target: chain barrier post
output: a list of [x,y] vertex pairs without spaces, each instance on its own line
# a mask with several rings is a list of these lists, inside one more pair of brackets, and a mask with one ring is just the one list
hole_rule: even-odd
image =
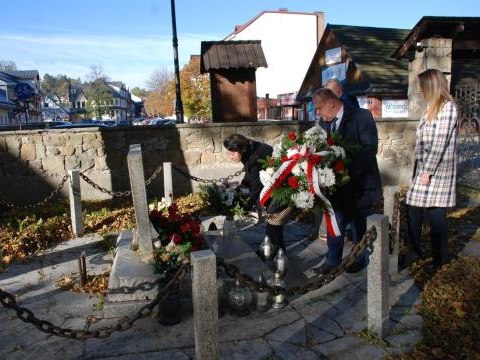
[[375,214],[367,217],[367,228],[374,226],[377,230],[377,240],[370,257],[370,263],[367,269],[367,320],[368,328],[376,334],[379,339],[383,339],[387,332],[389,317],[389,230],[389,226],[388,217],[383,215]]
[[173,201],[173,186],[172,167],[172,163],[170,162],[164,162],[163,164],[164,178],[164,197],[167,204],[167,205],[171,205]]
[[390,264],[389,268],[391,277],[397,276],[398,272],[399,248],[399,226],[398,215],[399,217],[398,208],[397,194],[401,188],[398,186],[384,186],[384,215],[388,216],[390,224],[390,241],[392,246],[390,248]]
[[71,217],[72,229],[73,232],[77,238],[83,236],[84,232],[83,221],[83,217],[81,199],[81,194],[80,179],[79,170],[69,170],[68,172],[70,180],[69,185],[69,197]]
[[137,229],[132,243],[132,249],[136,250],[137,245],[141,256],[144,260],[148,260],[153,255],[152,236],[151,227],[149,218],[146,191],[145,179],[141,148],[141,144],[131,144],[129,150],[127,160],[133,202]]
[[216,257],[214,253],[210,250],[201,250],[203,251],[194,252],[190,255],[193,268],[192,275],[192,292],[194,324],[195,346],[195,358],[202,360],[213,360],[220,359],[219,348],[218,304],[217,288]]

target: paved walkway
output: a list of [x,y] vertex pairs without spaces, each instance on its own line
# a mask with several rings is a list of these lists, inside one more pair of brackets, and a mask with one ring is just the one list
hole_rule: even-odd
[[[421,318],[417,313],[415,305],[419,302],[419,291],[407,272],[402,272],[391,284],[389,334],[383,341],[370,341],[367,332],[364,337],[357,334],[366,328],[366,270],[359,273],[342,275],[326,286],[294,299],[283,309],[253,314],[241,318],[226,314],[219,321],[221,359],[378,359],[407,350],[420,339]],[[172,327],[162,327],[153,316],[138,320],[131,329],[123,332],[116,332],[106,339],[91,339],[85,342],[66,339],[43,333],[30,324],[20,321],[13,311],[1,307],[0,312],[0,359],[129,359],[193,359],[195,355],[192,314],[186,311],[180,324]],[[0,288],[15,295],[20,305],[32,310],[35,315],[61,327],[75,329],[96,329],[115,323],[119,318],[106,318],[102,310],[103,302],[99,297],[64,291],[56,288],[56,282],[61,276],[77,272],[77,258],[82,251],[86,251],[88,274],[101,273],[110,266],[112,257],[98,247],[100,237],[92,236],[66,242],[23,264],[12,264],[5,273],[0,274]],[[290,269],[286,279],[287,286],[295,285],[314,276],[309,269],[319,264],[326,250],[325,242],[308,240],[310,226],[292,221],[285,230]],[[241,231],[243,239],[255,249],[264,237],[264,223]]]

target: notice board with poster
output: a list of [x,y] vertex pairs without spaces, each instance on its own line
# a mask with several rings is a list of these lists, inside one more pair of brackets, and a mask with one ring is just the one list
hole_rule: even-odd
[[346,76],[346,72],[347,64],[345,63],[341,63],[339,64],[333,65],[326,68],[322,70],[322,86],[324,86],[328,80],[334,78],[342,82],[345,80]]

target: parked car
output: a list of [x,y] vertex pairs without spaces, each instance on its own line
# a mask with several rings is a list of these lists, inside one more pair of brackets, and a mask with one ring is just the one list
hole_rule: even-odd
[[58,126],[65,125],[70,125],[74,123],[67,121],[48,121],[50,122],[45,122],[45,127],[46,129],[51,128]]
[[150,121],[149,121],[148,125],[158,126],[171,125],[175,125],[176,123],[176,121],[171,119],[165,119],[162,118],[158,119],[154,119]]
[[111,128],[113,127],[105,124],[89,123],[73,123],[71,124],[64,124],[51,127],[49,128],[52,129],[61,129],[80,128],[96,128],[94,127],[101,128]]
[[129,126],[131,125],[129,121],[127,120],[119,120],[116,124],[116,126],[121,126],[119,127],[125,126]]

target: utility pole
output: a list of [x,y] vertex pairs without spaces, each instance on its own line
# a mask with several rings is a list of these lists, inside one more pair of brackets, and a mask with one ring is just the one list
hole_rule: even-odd
[[178,55],[178,43],[176,27],[175,2],[176,1],[172,0],[171,1],[172,26],[173,38],[174,62],[175,70],[175,77],[176,99],[175,105],[176,123],[184,123],[183,106],[181,97],[180,80],[179,68]]
[[68,83],[68,90],[69,108],[68,114],[69,116],[69,122],[72,122],[72,91],[71,80],[69,80]]

